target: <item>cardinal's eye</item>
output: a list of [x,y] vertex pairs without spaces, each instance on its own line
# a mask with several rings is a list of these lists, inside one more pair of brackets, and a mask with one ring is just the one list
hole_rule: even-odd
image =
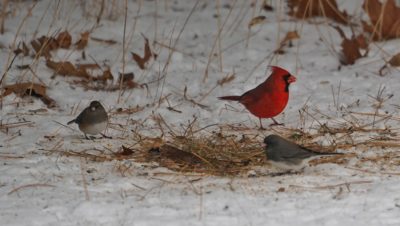
[[284,79],[287,83],[291,75],[289,74],[287,74],[283,76]]

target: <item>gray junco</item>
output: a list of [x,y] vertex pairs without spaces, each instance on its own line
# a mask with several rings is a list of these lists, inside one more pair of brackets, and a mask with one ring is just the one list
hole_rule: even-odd
[[305,167],[304,163],[313,158],[318,156],[325,155],[331,155],[344,154],[342,153],[320,153],[303,147],[285,139],[277,135],[268,135],[264,140],[266,153],[268,161],[273,165],[279,168],[290,171],[299,171]]
[[[87,134],[94,135],[98,134],[105,130],[107,126],[108,122],[108,117],[107,113],[102,105],[97,101],[92,101],[89,106],[82,111],[78,116],[77,118],[67,123],[68,125],[72,123],[77,123],[78,125],[80,130],[85,134],[85,138],[88,139]],[[101,135],[105,136],[104,134]]]

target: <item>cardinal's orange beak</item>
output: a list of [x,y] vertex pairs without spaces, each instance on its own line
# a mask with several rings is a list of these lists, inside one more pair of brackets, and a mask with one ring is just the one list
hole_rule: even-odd
[[292,75],[288,78],[287,82],[290,83],[292,83],[296,81],[296,77]]

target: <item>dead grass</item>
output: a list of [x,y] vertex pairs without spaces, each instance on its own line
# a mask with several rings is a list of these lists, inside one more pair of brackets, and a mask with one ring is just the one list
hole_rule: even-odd
[[[336,127],[325,125],[315,128],[317,132],[311,133],[296,129],[281,127],[273,128],[265,132],[261,132],[245,126],[224,125],[210,131],[204,131],[195,128],[195,123],[188,125],[181,134],[164,132],[164,137],[147,137],[137,133],[129,138],[130,145],[122,146],[117,150],[106,151],[90,149],[77,151],[69,150],[60,152],[65,156],[85,158],[94,161],[130,160],[146,165],[164,167],[175,172],[187,174],[192,173],[204,175],[229,176],[243,176],[256,167],[266,166],[267,159],[263,150],[262,142],[264,134],[275,133],[313,150],[321,152],[341,152],[345,155],[328,156],[312,160],[309,164],[313,166],[320,164],[331,163],[347,166],[350,159],[357,159],[355,164],[360,170],[366,162],[381,166],[387,169],[400,163],[398,152],[394,151],[377,152],[375,157],[358,157],[357,153],[370,150],[382,150],[388,148],[400,147],[399,141],[400,137],[395,133],[372,127],[363,129],[357,128],[345,123],[340,124]],[[315,141],[326,139],[327,135],[334,137],[332,144],[323,146]],[[125,166],[116,169],[121,171],[121,175],[125,175],[130,170]]]

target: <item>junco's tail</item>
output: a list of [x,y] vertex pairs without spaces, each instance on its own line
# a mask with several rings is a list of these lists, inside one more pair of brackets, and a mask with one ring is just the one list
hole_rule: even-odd
[[340,153],[334,152],[330,153],[324,152],[326,153],[317,152],[313,151],[313,152],[318,154],[319,155],[344,155],[344,153]]
[[66,124],[68,125],[76,122],[76,119],[70,121]]

